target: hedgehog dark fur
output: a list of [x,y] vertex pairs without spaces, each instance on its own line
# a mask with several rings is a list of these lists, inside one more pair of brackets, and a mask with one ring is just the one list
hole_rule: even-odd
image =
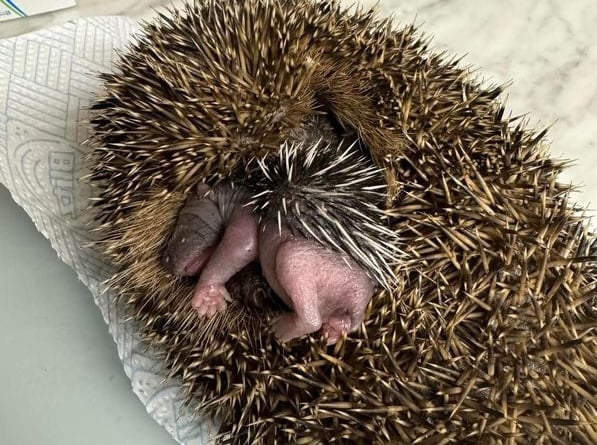
[[[497,99],[502,89],[480,86],[456,63],[432,54],[412,27],[395,30],[390,22],[363,11],[345,11],[337,3],[302,0],[203,0],[145,26],[143,34],[117,64],[114,74],[105,74],[105,93],[95,104],[92,181],[97,184],[101,249],[121,270],[112,280],[140,326],[145,340],[158,350],[174,376],[180,377],[190,401],[200,413],[219,418],[223,443],[281,444],[358,443],[431,444],[597,444],[596,237],[588,233],[583,215],[567,201],[571,188],[556,181],[565,164],[548,158],[543,132],[537,133],[508,117]],[[269,333],[267,320],[274,309],[234,303],[223,316],[206,322],[197,318],[189,303],[194,281],[170,277],[159,264],[160,253],[188,190],[204,177],[212,182],[239,172],[253,158],[275,154],[301,122],[323,108],[344,128],[353,129],[377,165],[385,170],[389,191],[386,208],[392,215],[392,226],[408,247],[407,255],[416,259],[412,267],[397,270],[398,282],[392,291],[375,294],[361,330],[330,348],[314,337],[281,344]],[[255,280],[255,271],[248,271],[247,280]]]

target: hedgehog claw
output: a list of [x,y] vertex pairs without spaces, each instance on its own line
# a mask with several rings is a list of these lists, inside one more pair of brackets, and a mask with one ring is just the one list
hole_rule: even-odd
[[212,317],[218,312],[222,312],[226,309],[227,305],[226,301],[230,301],[230,296],[224,285],[220,284],[213,284],[198,284],[195,290],[192,301],[192,305],[196,310],[199,316],[204,317],[202,316]]

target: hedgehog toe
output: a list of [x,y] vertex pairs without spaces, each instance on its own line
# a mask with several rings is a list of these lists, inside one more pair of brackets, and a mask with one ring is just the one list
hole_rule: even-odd
[[193,296],[192,305],[200,316],[204,316],[211,317],[218,312],[223,312],[227,306],[226,300],[230,299],[229,295],[224,285],[211,283],[207,284],[198,284]]

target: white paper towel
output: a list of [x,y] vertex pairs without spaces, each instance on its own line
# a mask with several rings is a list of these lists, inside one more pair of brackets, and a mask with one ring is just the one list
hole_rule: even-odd
[[29,215],[40,232],[48,238],[62,260],[75,269],[80,280],[90,289],[116,343],[126,374],[131,380],[133,390],[146,407],[149,414],[183,445],[203,445],[213,428],[206,422],[200,422],[183,411],[179,388],[176,381],[165,381],[165,372],[137,336],[132,324],[124,322],[124,314],[114,303],[115,297],[100,284],[110,276],[111,269],[82,247],[90,239],[86,224],[90,216],[82,210],[88,206],[89,191],[86,185],[76,180],[85,174],[82,159],[84,152],[80,144],[88,135],[88,127],[79,123],[87,117],[86,109],[101,86],[94,73],[111,70],[115,49],[126,45],[136,27],[130,20],[120,17],[102,17],[77,20],[62,26],[0,41],[0,182],[6,186],[14,199]]

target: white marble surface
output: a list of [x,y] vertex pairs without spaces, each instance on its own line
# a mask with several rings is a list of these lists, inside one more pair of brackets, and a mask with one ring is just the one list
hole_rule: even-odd
[[[86,292],[77,282],[74,273],[60,264],[44,239],[34,233],[26,217],[2,192],[0,199],[0,264],[11,266],[0,268],[0,301],[3,305],[0,319],[11,322],[10,346],[13,356],[3,355],[0,380],[18,382],[28,388],[41,391],[15,401],[0,395],[0,444],[81,444],[83,436],[89,444],[166,444],[171,442],[165,433],[149,422],[142,405],[135,402],[115,353],[110,354],[111,342],[93,304],[82,304],[80,296]],[[362,2],[366,5],[378,4],[383,15],[391,11],[401,23],[417,23],[426,34],[435,36],[432,46],[458,55],[468,54],[463,63],[479,67],[479,73],[491,82],[500,83],[512,80],[507,103],[513,114],[529,113],[530,122],[537,126],[554,124],[549,132],[553,154],[580,160],[563,178],[583,187],[577,199],[584,204],[597,201],[597,116],[597,45],[597,11],[594,0],[576,0],[572,2],[553,0],[494,0],[482,2],[471,0],[381,0]],[[152,16],[152,9],[170,1],[103,0],[78,0],[79,7],[40,16],[0,23],[0,38],[7,37],[62,23],[80,16],[125,14],[136,18]],[[35,310],[37,327],[34,334],[16,335],[18,327],[33,323],[30,310]],[[28,280],[27,269],[32,264],[41,271],[44,279]],[[6,289],[21,289],[20,298],[7,299]],[[22,429],[31,423],[31,411],[40,418],[35,428]],[[72,413],[65,412],[64,398],[80,403],[71,407]],[[32,309],[29,295],[43,293]],[[77,429],[94,429],[94,434],[76,435]],[[0,336],[0,350],[9,345],[6,336]],[[81,411],[76,426],[72,425],[72,416],[77,416],[77,405]],[[86,351],[85,360],[76,351]],[[75,300],[78,304],[56,304]],[[57,338],[62,349],[54,349]],[[73,318],[86,321],[73,324]],[[27,409],[28,403],[37,409]]]

